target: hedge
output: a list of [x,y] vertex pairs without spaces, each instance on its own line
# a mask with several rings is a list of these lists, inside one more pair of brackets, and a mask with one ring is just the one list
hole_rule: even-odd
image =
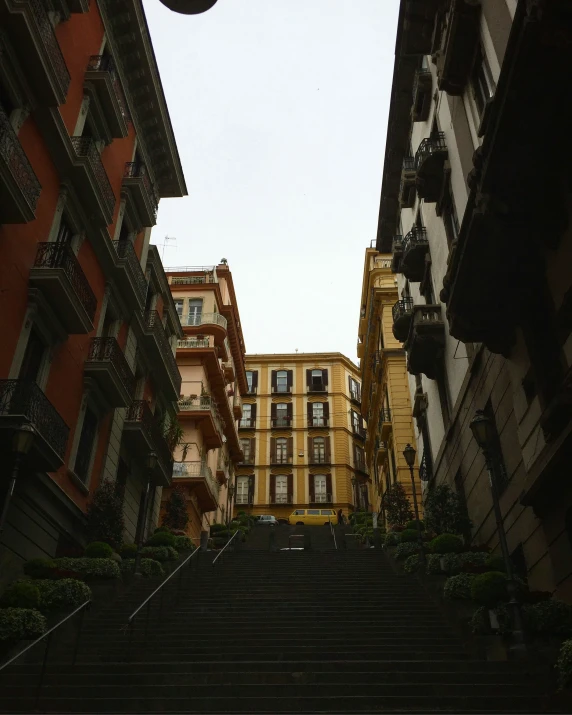
[[56,566],[60,568],[69,570],[77,573],[87,579],[92,578],[110,579],[115,578],[120,578],[121,574],[119,566],[113,559],[93,558],[78,558],[64,557],[55,559]]
[[38,611],[34,609],[16,608],[5,608],[0,610],[0,642],[15,642],[22,639],[35,639],[42,635],[47,630],[47,623],[45,617]]
[[[144,577],[151,578],[158,578],[165,575],[161,563],[155,560],[147,558],[142,558],[140,563],[141,573]],[[134,573],[135,563],[135,559],[124,559],[121,564],[121,573],[130,574]]]

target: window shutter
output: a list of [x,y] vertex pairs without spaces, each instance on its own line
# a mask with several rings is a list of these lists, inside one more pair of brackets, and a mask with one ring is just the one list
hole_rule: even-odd
[[256,404],[252,404],[251,415],[252,424],[254,425],[256,424],[257,410],[257,404],[255,403]]
[[288,370],[287,373],[287,385],[289,390],[291,390],[293,383],[293,372],[292,370]]
[[256,388],[258,385],[258,371],[253,371],[252,376],[252,384],[253,388]]
[[328,497],[329,501],[334,501],[332,489],[332,478],[331,474],[327,474],[329,475],[326,475],[326,491],[329,496]]
[[288,503],[293,503],[293,476],[294,475],[290,474],[287,477],[287,489]]
[[308,456],[307,463],[312,463],[313,457],[313,439],[312,437],[308,437]]
[[331,453],[330,436],[325,437],[325,455],[326,463],[329,464],[331,460]]
[[315,501],[315,490],[314,475],[310,473],[309,478],[309,497],[310,503],[314,503]]
[[351,376],[348,376],[348,388],[350,396],[352,396],[353,392],[352,391],[352,380]]
[[323,407],[324,413],[324,417],[327,419],[329,419],[329,403],[327,402],[325,403],[324,404],[324,409]]
[[293,438],[291,437],[287,439],[287,456],[290,463],[292,463],[293,459]]
[[271,372],[271,382],[272,392],[275,392],[277,388],[277,373],[274,369]]
[[293,407],[292,403],[287,403],[287,416],[290,420],[292,419],[293,411]]
[[311,386],[312,382],[312,371],[311,369],[307,369],[306,372],[306,383],[308,387]]
[[328,384],[328,371],[327,369],[323,369],[322,372],[322,378],[324,386],[327,386]]
[[270,440],[270,464],[275,463],[276,457],[276,439],[271,437]]
[[272,474],[270,476],[270,504],[274,504],[276,500],[276,476]]
[[307,406],[307,410],[308,426],[312,426],[313,408],[312,403],[308,401]]
[[251,462],[253,463],[255,462],[255,458],[256,440],[255,438],[251,438],[250,441],[250,454]]
[[276,403],[271,403],[271,419],[276,419],[277,413],[277,407]]
[[251,488],[249,485],[249,491],[248,499],[249,503],[253,504],[255,500],[254,498],[255,494],[256,484],[256,479],[255,475],[252,475],[249,479],[249,483],[250,485],[250,480],[252,484]]

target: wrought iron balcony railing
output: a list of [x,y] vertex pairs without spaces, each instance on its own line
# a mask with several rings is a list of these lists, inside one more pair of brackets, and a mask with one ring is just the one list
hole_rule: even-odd
[[246,451],[244,453],[243,451],[243,456],[242,460],[238,463],[245,465],[253,465],[255,461],[254,454],[250,452]]
[[149,440],[152,444],[164,471],[170,475],[173,462],[173,458],[164,434],[160,425],[145,400],[138,400],[131,403],[127,411],[125,421],[128,422],[139,423],[143,429],[147,434]]
[[428,241],[426,229],[423,227],[414,226],[405,237],[403,241],[403,247],[404,259],[406,253],[415,246],[420,245],[427,245]]
[[320,427],[327,427],[330,420],[326,417],[320,416],[311,416],[309,419],[309,423],[311,427],[319,428]]
[[64,103],[70,84],[71,78],[52,24],[45,7],[41,0],[27,0],[26,3],[21,2],[18,4],[27,4],[31,8],[33,18],[59,88],[60,103]]
[[171,285],[182,285],[205,284],[219,282],[215,280],[216,276],[213,271],[207,272],[202,275],[192,276],[171,276]]
[[382,423],[391,422],[391,412],[390,408],[386,407],[380,410],[379,418],[379,422]]
[[238,505],[251,505],[253,502],[253,496],[245,495],[236,495],[235,500],[235,504]]
[[114,59],[109,55],[92,55],[89,60],[86,71],[101,72],[108,72],[111,79],[117,102],[119,106],[121,114],[126,123],[130,118],[124,93],[116,71]]
[[38,244],[38,248],[34,265],[35,268],[56,269],[61,269],[68,278],[77,298],[93,323],[97,306],[97,300],[83,271],[75,255],[68,244],[56,242],[43,242]]
[[275,428],[286,428],[291,426],[292,418],[290,417],[279,417],[271,419],[272,427]]
[[44,441],[63,463],[69,433],[69,429],[56,409],[34,381],[21,379],[0,380],[0,417],[12,417],[23,422],[29,422]]
[[272,464],[279,464],[281,465],[292,464],[293,459],[291,455],[285,454],[273,454],[270,460]]
[[78,158],[86,158],[95,178],[100,193],[107,212],[112,216],[115,204],[115,196],[106,171],[101,160],[101,157],[95,141],[92,138],[77,136],[70,137],[75,153]]
[[128,267],[134,283],[134,287],[141,303],[145,302],[148,286],[146,278],[134,248],[130,240],[121,240],[117,241],[113,241],[114,247],[119,258],[125,260]]
[[157,341],[159,347],[167,369],[178,394],[180,393],[181,383],[182,379],[170,344],[163,326],[160,314],[154,310],[146,312],[145,321],[146,329],[151,332]]
[[332,498],[332,494],[326,493],[315,493],[314,496],[313,500],[311,500],[311,503],[330,503],[333,501]]
[[127,180],[139,180],[143,189],[143,197],[149,209],[150,216],[153,220],[153,225],[155,225],[159,200],[159,196],[149,176],[147,168],[145,164],[140,162],[128,162],[125,166],[123,178]]
[[414,306],[414,302],[413,298],[406,297],[399,300],[393,305],[392,310],[392,316],[394,322],[400,318],[407,314],[412,314]]
[[184,316],[181,317],[181,325],[186,326],[198,326],[210,324],[220,326],[225,329],[227,328],[227,321],[225,317],[218,313],[197,313]]
[[[24,151],[16,134],[13,129],[8,117],[0,105],[0,157],[23,197],[29,211],[24,214],[25,220],[30,220],[34,218],[37,204],[41,191],[41,186]],[[0,206],[0,217],[4,217],[4,209]],[[6,215],[6,218],[12,219],[14,217]]]
[[438,132],[422,140],[417,150],[415,157],[415,168],[418,169],[428,156],[438,153],[446,152],[447,150],[444,133],[442,132]]
[[218,432],[221,437],[224,435],[224,421],[219,413],[217,405],[214,399],[209,395],[202,395],[199,397],[184,397],[178,400],[178,409],[183,412],[190,411],[210,411],[214,422]]
[[113,367],[119,378],[123,387],[128,394],[132,395],[135,387],[135,377],[117,340],[112,337],[100,337],[98,338],[92,338],[88,351],[87,362],[96,363],[106,363]]
[[293,504],[293,496],[286,494],[276,494],[270,497],[270,503],[275,504]]
[[177,341],[177,348],[184,349],[192,349],[205,348],[214,347],[211,344],[211,340],[208,336],[203,338],[189,338]]
[[182,462],[174,462],[173,467],[173,478],[203,478],[207,484],[213,498],[216,500],[220,492],[220,485],[214,477],[210,468],[204,461],[186,461]]
[[432,477],[432,471],[430,462],[425,452],[424,452],[420,463],[419,470],[419,477],[421,481],[426,482],[430,481]]
[[256,419],[254,418],[242,418],[239,422],[239,427],[245,429],[254,429],[256,424]]

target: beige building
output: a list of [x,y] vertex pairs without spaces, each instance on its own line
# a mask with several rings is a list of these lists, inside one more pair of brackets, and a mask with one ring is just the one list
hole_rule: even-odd
[[249,355],[246,359],[248,390],[243,402],[243,413],[239,425],[241,447],[245,458],[236,470],[235,512],[244,509],[256,514],[269,513],[284,519],[297,507],[342,509],[346,515],[357,507],[368,509],[371,503],[371,492],[364,451],[365,430],[360,411],[361,390],[359,370],[354,363],[340,353]]
[[[245,350],[236,297],[230,268],[224,263],[216,266],[168,268],[166,274],[185,337],[177,342],[176,358],[182,381],[178,409],[178,420],[181,430],[173,472],[173,486],[180,486],[185,492],[190,520],[189,533],[196,538],[214,521],[225,522],[231,508],[229,488],[233,482],[234,466],[243,459],[236,422],[242,415],[242,395],[247,389],[244,358]],[[162,503],[163,510],[171,491],[164,489]]]

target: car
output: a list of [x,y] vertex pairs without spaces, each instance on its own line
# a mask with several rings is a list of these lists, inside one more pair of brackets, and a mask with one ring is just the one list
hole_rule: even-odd
[[335,524],[337,520],[337,513],[334,509],[328,508],[316,509],[297,509],[289,516],[288,523],[291,525],[318,525],[322,524],[329,525],[330,522]]
[[256,520],[256,525],[274,526],[278,526],[278,521],[275,516],[271,515],[259,515]]

